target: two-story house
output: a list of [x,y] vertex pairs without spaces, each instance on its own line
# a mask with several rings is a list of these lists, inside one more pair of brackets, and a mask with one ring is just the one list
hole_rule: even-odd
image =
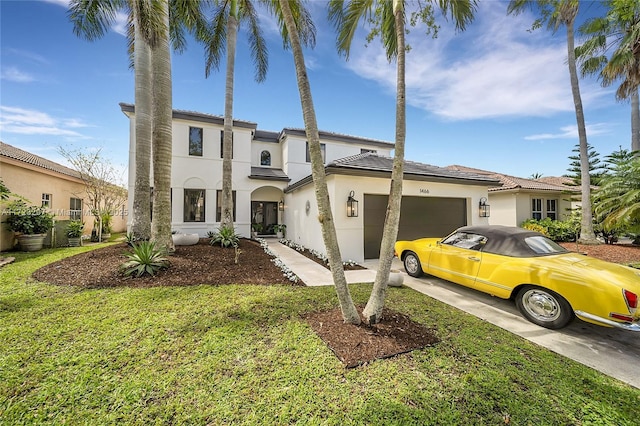
[[[233,172],[234,222],[238,234],[249,238],[252,224],[261,224],[262,233],[272,234],[273,224],[286,224],[286,238],[307,247],[324,252],[305,130],[286,128],[279,132],[258,130],[255,122],[233,120]],[[320,139],[333,215],[343,258],[360,262],[367,258],[378,258],[389,188],[394,144],[390,142],[321,131]],[[223,117],[195,112],[173,110],[172,210],[172,226],[176,231],[204,235],[219,228],[221,210]],[[500,184],[495,179],[407,161],[405,167],[401,221],[398,239],[445,235],[457,227],[469,224],[487,223],[487,218],[479,215],[479,201],[487,196],[487,188]],[[132,206],[135,177],[135,111],[133,105],[122,103],[121,108],[130,121],[129,211]]]

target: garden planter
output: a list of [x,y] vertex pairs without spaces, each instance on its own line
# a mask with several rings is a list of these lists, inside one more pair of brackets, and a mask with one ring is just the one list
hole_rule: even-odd
[[111,238],[111,234],[109,233],[102,233],[101,237],[101,241],[103,242],[107,241]]
[[198,243],[199,239],[199,235],[197,234],[172,234],[172,237],[174,245],[179,246],[190,245],[194,245]]
[[32,252],[41,250],[43,248],[43,244],[46,234],[22,234],[17,237],[22,251]]
[[73,238],[75,237],[68,237],[68,243],[69,247],[79,247],[82,245],[82,241],[81,237]]
[[403,283],[403,277],[402,273],[398,270],[393,270],[393,269],[390,271],[388,285],[391,287],[401,287]]

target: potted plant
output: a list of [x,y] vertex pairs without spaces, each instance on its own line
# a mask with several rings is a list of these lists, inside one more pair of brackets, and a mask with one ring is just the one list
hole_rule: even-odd
[[259,233],[261,233],[263,229],[263,225],[260,223],[252,223],[251,227],[252,231],[252,237],[255,238],[257,237]]
[[10,214],[6,221],[8,228],[16,233],[20,246],[23,251],[37,251],[42,249],[44,240],[47,234],[53,227],[53,219],[54,215],[49,213],[43,207],[29,206],[21,199],[10,204],[9,209]]
[[78,220],[71,220],[67,226],[66,230],[66,234],[68,238],[68,242],[70,247],[78,247],[82,245],[82,237],[84,225],[82,221]]
[[106,241],[111,237],[112,225],[112,216],[111,212],[105,211],[100,216],[102,225],[101,240]]
[[276,232],[277,238],[280,239],[284,238],[284,237],[286,230],[286,225],[284,224],[276,224],[274,225],[274,229]]

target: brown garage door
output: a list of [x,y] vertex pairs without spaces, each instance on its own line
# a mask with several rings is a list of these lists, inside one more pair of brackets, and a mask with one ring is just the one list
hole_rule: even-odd
[[[402,200],[401,213],[398,236],[398,240],[409,240],[426,237],[440,237],[446,235],[458,227],[466,225],[466,198],[415,197],[404,196]],[[387,195],[365,195],[363,212],[364,216],[364,259],[378,258],[388,199]]]

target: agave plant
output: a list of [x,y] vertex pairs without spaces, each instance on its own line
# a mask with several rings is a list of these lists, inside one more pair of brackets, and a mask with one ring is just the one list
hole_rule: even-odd
[[137,278],[145,274],[154,275],[160,270],[168,267],[169,263],[164,249],[156,247],[154,242],[146,241],[141,241],[132,245],[132,252],[126,255],[129,260],[121,265],[121,269],[125,275],[133,275]]
[[237,247],[239,243],[239,237],[232,226],[224,226],[219,228],[217,233],[208,234],[212,237],[210,243],[213,247],[213,245],[219,244],[223,247]]

